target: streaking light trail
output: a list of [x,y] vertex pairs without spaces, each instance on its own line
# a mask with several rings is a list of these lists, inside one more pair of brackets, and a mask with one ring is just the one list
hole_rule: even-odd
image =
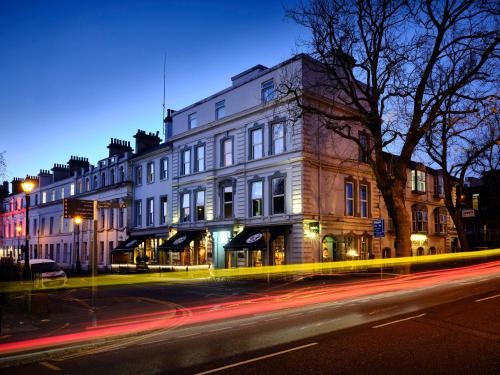
[[132,315],[114,320],[100,321],[95,327],[89,326],[85,330],[73,333],[0,344],[0,354],[5,355],[18,352],[40,349],[105,338],[109,338],[167,329],[181,324],[186,325],[201,324],[214,321],[231,319],[253,315],[267,313],[313,305],[348,300],[387,293],[415,290],[454,281],[500,274],[500,260],[488,263],[465,267],[434,271],[422,272],[390,279],[355,283],[351,284],[321,286],[306,290],[299,288],[282,292],[275,292],[268,296],[246,298],[230,302],[203,305],[182,310],[172,309],[153,313]]

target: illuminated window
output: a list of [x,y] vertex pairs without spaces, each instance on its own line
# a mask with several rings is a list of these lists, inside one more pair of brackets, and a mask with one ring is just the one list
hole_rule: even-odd
[[255,181],[250,183],[251,199],[251,216],[263,216],[263,183],[260,179],[260,181]]
[[222,153],[221,151],[222,156],[221,161],[221,166],[229,166],[233,164],[233,145],[232,138],[225,138],[221,143]]
[[42,204],[48,203],[47,202],[47,194],[45,190],[43,193],[42,191]]
[[72,183],[70,185],[70,196],[76,195],[75,194],[75,185],[76,184]]
[[168,208],[168,200],[167,196],[161,196],[160,199],[160,224],[166,224],[167,220]]
[[196,192],[196,220],[201,221],[201,220],[205,220],[205,191],[201,190]]
[[65,186],[61,187],[61,192],[60,196],[61,194],[61,199],[64,199],[65,197],[65,187],[63,187]]
[[194,167],[196,172],[203,172],[205,169],[205,148],[204,144],[199,146],[195,147],[195,163]]
[[187,222],[191,221],[190,214],[190,193],[185,193],[181,194],[181,221],[183,222]]
[[258,159],[263,157],[263,130],[262,128],[258,128],[250,131],[250,159],[253,160]]
[[168,159],[166,158],[160,160],[160,179],[163,180],[168,178]]
[[187,150],[182,151],[181,157],[182,161],[181,172],[182,175],[187,175],[191,173],[191,150],[189,149],[185,149]]
[[479,194],[473,194],[472,197],[472,207],[474,210],[478,210],[479,208]]
[[412,190],[418,192],[425,193],[426,189],[426,174],[424,171],[416,170],[412,170],[411,172],[411,176]]
[[155,174],[154,162],[149,162],[147,165],[147,182],[150,183],[154,182],[154,178],[155,178],[154,174]]
[[152,198],[148,198],[146,202],[147,203],[147,207],[146,208],[147,210],[146,223],[149,227],[150,226],[154,225],[154,199]]

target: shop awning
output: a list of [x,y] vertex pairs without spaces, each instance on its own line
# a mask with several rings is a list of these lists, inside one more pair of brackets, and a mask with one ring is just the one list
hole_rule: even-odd
[[267,227],[245,227],[244,230],[237,235],[233,238],[224,246],[226,251],[245,250],[266,250],[266,243],[264,238],[263,230],[264,232],[267,228],[270,232],[270,241],[273,241],[277,236],[285,234],[289,227],[290,226],[271,226]]
[[182,251],[187,246],[188,246],[191,241],[196,240],[200,240],[205,232],[206,231],[202,230],[197,231],[179,231],[165,242],[157,248],[160,251]]
[[141,245],[145,240],[149,238],[149,236],[130,236],[128,239],[120,243],[116,248],[111,251],[114,252],[131,252],[135,250],[133,249]]

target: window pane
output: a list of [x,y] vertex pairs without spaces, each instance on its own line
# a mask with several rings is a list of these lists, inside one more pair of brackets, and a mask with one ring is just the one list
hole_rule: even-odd
[[284,152],[284,125],[282,124],[274,124],[273,127],[272,135],[273,141],[273,150],[274,154],[278,154]]
[[204,205],[205,203],[205,192],[203,191],[198,191],[196,197],[196,204],[197,206]]
[[272,180],[273,194],[274,195],[283,195],[284,193],[284,178],[276,178]]
[[230,139],[226,140],[225,140],[223,144],[223,149],[224,165],[227,166],[232,165],[232,140]]
[[252,199],[261,199],[262,197],[262,181],[256,181],[258,182],[253,182],[251,185],[251,195]]
[[260,129],[256,130],[251,131],[252,140],[251,138],[252,144],[252,158],[255,159],[263,157],[262,130]]

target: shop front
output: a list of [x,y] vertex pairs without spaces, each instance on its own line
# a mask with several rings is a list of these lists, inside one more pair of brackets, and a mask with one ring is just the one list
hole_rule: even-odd
[[265,265],[283,265],[286,261],[286,235],[291,227],[287,226],[251,227],[247,226],[238,234],[229,241],[224,247],[226,251],[226,267],[230,268],[241,267],[257,267]]
[[322,261],[325,262],[337,261],[371,259],[372,255],[372,236],[366,233],[359,235],[350,232],[349,234],[337,235],[330,234],[323,237],[322,246]]
[[151,259],[151,246],[148,246],[146,243],[148,236],[130,236],[128,239],[120,243],[116,248],[111,251],[111,256],[112,264],[132,264],[136,263],[139,258],[141,259],[147,258]]
[[201,265],[206,265],[211,263],[210,253],[210,243],[206,230],[193,230],[191,231],[179,231],[159,246],[158,251],[159,255],[158,259],[160,265],[180,266]]

